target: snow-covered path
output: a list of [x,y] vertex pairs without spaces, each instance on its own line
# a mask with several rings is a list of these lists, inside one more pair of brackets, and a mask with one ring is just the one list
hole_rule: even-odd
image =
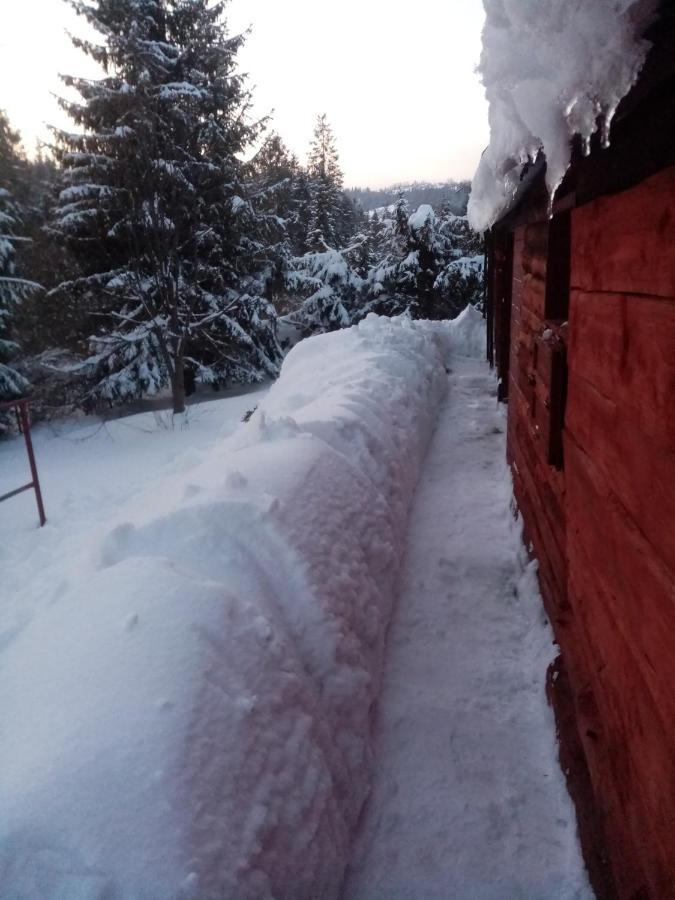
[[526,566],[519,534],[510,512],[511,487],[504,459],[504,419],[494,400],[494,383],[482,361],[455,358],[447,397],[412,510],[398,606],[391,628],[377,727],[373,792],[363,817],[343,900],[519,900],[566,900],[592,897],[578,849],[573,811],[557,761],[552,714],[546,703],[544,684],[547,665],[554,655],[549,625],[545,622],[532,566]]

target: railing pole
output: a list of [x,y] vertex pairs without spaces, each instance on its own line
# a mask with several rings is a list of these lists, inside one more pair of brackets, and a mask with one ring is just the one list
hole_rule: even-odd
[[30,422],[27,409],[27,400],[20,400],[17,405],[29,461],[33,485],[35,492],[39,515],[41,528],[46,524],[46,518],[35,458],[30,431]]

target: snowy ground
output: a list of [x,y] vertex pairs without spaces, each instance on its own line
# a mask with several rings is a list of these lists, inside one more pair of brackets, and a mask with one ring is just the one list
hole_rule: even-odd
[[[383,651],[410,502],[445,387],[443,347],[458,335],[468,347],[483,325],[476,313],[440,330],[373,316],[352,329],[301,342],[287,357],[282,372],[249,422],[228,433],[252,398],[242,398],[235,414],[213,402],[203,409],[211,429],[144,434],[147,416],[109,425],[113,448],[103,432],[65,453],[63,445],[37,433],[50,524],[38,532],[25,501],[9,512],[3,528],[3,572],[9,572],[9,598],[2,608],[0,662],[0,897],[32,899],[115,900],[333,898],[338,894],[372,769],[371,711],[379,693]],[[16,468],[22,450],[15,442],[2,450]]]
[[[329,900],[338,896],[373,771],[376,784],[354,855],[346,898],[570,899],[588,897],[576,846],[571,809],[557,765],[552,721],[542,686],[553,647],[508,508],[510,491],[492,382],[481,361],[484,333],[482,319],[471,309],[454,323],[440,325],[371,318],[355,328],[303,342],[293,350],[273,388],[192,407],[187,428],[170,429],[170,416],[147,413],[106,424],[70,423],[34,434],[50,523],[39,531],[30,493],[0,505],[0,561],[4,599],[0,608],[0,899],[5,900],[264,900]],[[20,440],[0,443],[0,493],[24,481],[25,464]],[[372,726],[400,561],[405,555],[403,590],[390,640],[377,746],[373,747]],[[408,510],[448,382],[449,392],[418,494],[406,543]],[[239,419],[257,403],[260,408],[244,426]]]
[[526,567],[520,537],[510,510],[511,486],[504,458],[504,419],[494,400],[495,386],[484,362],[455,356],[447,396],[412,508],[400,595],[388,639],[383,690],[376,727],[374,785],[355,846],[344,900],[577,900],[592,897],[579,853],[573,812],[558,765],[552,714],[545,701],[545,672],[554,652],[531,565]]
[[[269,385],[243,390],[239,389],[214,400],[191,406],[185,420],[174,424],[170,412],[150,412],[105,422],[89,417],[60,421],[33,429],[33,438],[48,521],[46,528],[37,531],[38,517],[32,490],[0,504],[0,569],[2,573],[2,607],[0,611],[0,650],[22,623],[30,620],[37,608],[48,602],[70,573],[76,572],[82,546],[92,537],[92,530],[114,520],[126,503],[140,492],[191,469],[214,446],[233,433],[244,414],[261,400]],[[0,495],[30,481],[23,439],[0,440]]]

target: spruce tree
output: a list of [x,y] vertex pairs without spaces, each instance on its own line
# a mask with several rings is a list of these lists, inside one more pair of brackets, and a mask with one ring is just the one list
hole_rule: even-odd
[[341,226],[344,212],[342,188],[343,178],[334,137],[331,127],[328,123],[326,114],[318,116],[308,161],[308,172],[311,183],[311,198],[308,243],[310,250],[322,252],[331,247],[336,248],[341,247]]
[[73,0],[73,5],[100,36],[100,44],[76,39],[75,44],[104,67],[102,79],[64,78],[79,92],[80,100],[63,104],[83,134],[58,133],[58,154],[65,178],[53,226],[80,260],[83,274],[55,289],[55,297],[76,296],[100,325],[92,341],[93,354],[87,362],[92,397],[121,402],[171,385],[175,413],[184,411],[187,376],[205,382],[258,380],[277,371],[280,356],[273,308],[264,298],[266,267],[256,211],[246,197],[241,156],[259,134],[263,124],[249,121],[250,95],[235,62],[244,37],[228,37],[223,16],[225,2],[194,0]]
[[[72,278],[76,271],[76,263],[49,231],[48,224],[53,217],[59,174],[55,160],[40,155],[34,159],[26,160],[23,169],[23,233],[30,239],[17,246],[17,263],[20,270],[49,290],[67,278]],[[88,333],[78,305],[68,298],[60,303],[56,303],[42,290],[27,296],[17,308],[14,320],[24,356],[34,357],[57,348],[78,353],[82,348],[82,338]]]
[[484,248],[482,236],[471,229],[465,216],[453,215],[451,203],[445,203],[441,211],[438,232],[443,241],[444,251],[444,260],[435,282],[435,290],[440,295],[442,304],[451,316],[457,315],[469,304],[482,309],[484,294]]
[[384,218],[381,223],[376,220],[374,226],[378,234],[378,259],[367,275],[363,304],[357,317],[362,317],[372,312],[384,315],[397,315],[407,312],[411,313],[416,301],[416,258],[411,255],[411,233],[409,223],[409,209],[405,196],[400,193],[391,218]]
[[295,185],[300,173],[300,167],[296,157],[290,152],[279,135],[273,132],[266,139],[248,165],[248,194],[258,217],[259,232],[269,268],[269,276],[267,280],[267,292],[276,304],[284,302],[284,276],[293,255],[293,235],[298,223],[298,212],[295,197]]
[[414,318],[441,319],[455,317],[468,303],[479,304],[482,299],[482,272],[483,268],[481,238],[471,231],[465,218],[453,215],[448,205],[444,206],[440,216],[427,204],[422,204],[411,216],[405,197],[401,194],[394,209],[392,218],[381,224],[375,216],[370,219],[377,261],[367,274],[360,307],[353,316],[357,320],[371,312],[387,315],[408,314]]
[[311,186],[309,177],[305,169],[300,168],[292,188],[292,201],[294,213],[292,219],[289,223],[289,234],[294,255],[300,256],[309,250],[309,239],[311,219]]
[[17,195],[17,189],[21,184],[24,161],[21,152],[19,135],[11,129],[6,114],[0,110],[0,402],[13,399],[25,393],[28,387],[27,380],[8,364],[19,348],[12,335],[12,325],[21,303],[40,287],[32,281],[22,278],[17,266],[18,248],[28,240],[23,233],[23,211]]

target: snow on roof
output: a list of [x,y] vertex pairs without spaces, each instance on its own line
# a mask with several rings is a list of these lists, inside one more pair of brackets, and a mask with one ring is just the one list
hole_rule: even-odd
[[608,142],[610,123],[618,105],[634,84],[650,46],[642,36],[647,25],[654,19],[659,0],[483,0],[487,16],[483,34],[483,49],[479,68],[488,99],[491,139],[474,177],[468,208],[469,223],[478,232],[489,228],[509,207],[519,186],[522,166],[543,148],[547,162],[546,183],[551,196],[560,184],[571,161],[570,138],[579,133],[587,148],[592,135],[601,127],[604,141]]

